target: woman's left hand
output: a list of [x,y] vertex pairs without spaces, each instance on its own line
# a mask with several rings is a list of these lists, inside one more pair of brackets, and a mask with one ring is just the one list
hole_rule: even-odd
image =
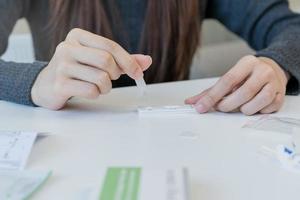
[[271,59],[263,57],[245,56],[230,70],[221,78],[218,81],[215,85],[196,96],[190,98],[185,101],[186,104],[193,104],[199,113],[205,113],[214,108],[219,111],[224,112],[231,112],[237,110],[239,110],[246,115],[252,115],[258,113],[262,113],[264,114],[276,112],[283,106],[286,88],[289,76],[276,62]]

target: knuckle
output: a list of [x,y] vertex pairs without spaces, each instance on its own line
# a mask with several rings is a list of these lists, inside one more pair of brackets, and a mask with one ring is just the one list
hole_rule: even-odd
[[107,66],[105,67],[110,67],[111,66],[113,62],[113,58],[111,54],[107,52],[106,52],[101,55],[101,56],[105,65]]
[[226,73],[221,79],[222,84],[227,88],[232,89],[235,85],[237,81],[236,82],[237,78],[236,75],[232,73]]
[[104,92],[102,90],[103,86],[103,82],[99,79],[95,81],[95,83],[100,90],[100,93]]
[[94,86],[90,86],[87,90],[87,97],[92,98],[97,98],[99,95],[99,91],[96,86],[92,85]]
[[110,78],[109,74],[105,72],[103,72],[99,73],[99,75],[100,81],[101,79],[104,83],[105,82],[107,81],[111,79]]
[[119,47],[118,43],[117,43],[113,41],[111,41],[110,44],[110,48],[114,51],[119,48]]
[[130,70],[132,74],[136,74],[137,72],[141,70],[137,65],[136,62],[131,59],[130,58],[128,62],[129,68],[129,72]]
[[61,61],[57,67],[56,69],[56,73],[57,75],[68,74],[69,70],[69,63],[68,63],[65,61]]
[[274,78],[275,74],[274,70],[272,69],[270,68],[272,67],[266,66],[265,65],[265,69],[263,74],[263,78],[269,80]]
[[64,52],[67,48],[68,45],[67,44],[64,40],[63,42],[59,43],[56,48],[56,52]]
[[279,107],[277,108],[281,108],[283,106],[284,100],[282,97],[278,97],[280,98],[276,98],[274,102],[275,105]]
[[102,85],[103,83],[103,79],[102,81],[103,77],[103,73],[99,71],[100,72],[96,72],[95,81],[94,80],[95,84],[97,84],[98,87]]
[[210,104],[207,106],[211,106],[216,104],[217,102],[217,101],[214,96],[215,95],[213,95],[209,92],[208,92],[205,99],[206,99],[207,104]]
[[65,42],[62,42],[56,47],[55,54],[58,59],[62,59],[63,60],[68,58],[70,53],[72,49],[72,46],[68,43],[64,41]]
[[70,29],[72,30],[68,32],[70,33],[68,33],[66,38],[69,39],[74,38],[72,37],[76,36],[81,33],[82,30],[79,28],[72,28],[74,29]]
[[252,55],[246,55],[248,56],[244,56],[241,60],[241,62],[246,63],[253,63],[251,64],[259,63],[259,59],[256,57]]
[[274,98],[275,92],[275,90],[270,86],[271,87],[267,87],[264,92],[264,99],[267,100]]
[[115,50],[119,47],[118,43],[115,42],[111,40],[107,39],[105,39],[104,42],[107,47],[108,48],[110,52],[112,52],[117,51]]
[[109,75],[105,72],[98,72],[95,83],[97,84],[98,88],[102,89],[101,90],[100,92],[102,93],[106,93],[106,91],[105,91],[107,87],[112,87],[110,86],[111,84],[111,83]]
[[120,74],[117,70],[116,72],[112,73],[112,78],[111,76],[112,80],[118,80],[121,76],[121,72]]
[[255,85],[248,85],[248,86],[244,88],[244,91],[242,95],[245,97],[249,98],[250,97],[251,97],[256,94],[258,89],[257,88]]
[[98,84],[99,84],[98,86],[100,89],[101,94],[105,94],[109,93],[112,87],[112,84],[110,80],[107,76],[108,76],[107,73],[101,73],[104,74],[100,76],[105,77],[100,79],[99,78]]
[[230,112],[230,110],[226,104],[222,102],[218,104],[217,107],[218,110],[225,113],[228,112]]
[[102,92],[101,90],[102,94],[108,94],[111,90],[112,86],[111,88],[111,85],[107,85],[106,88],[105,86]]

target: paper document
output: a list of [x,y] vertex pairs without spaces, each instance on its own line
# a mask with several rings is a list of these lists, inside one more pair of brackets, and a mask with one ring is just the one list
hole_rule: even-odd
[[48,172],[44,172],[22,171],[11,171],[13,170],[5,171],[1,171],[0,169],[0,199],[3,200],[21,200],[28,199],[33,193],[39,189],[41,185],[45,182],[50,175],[52,173]]
[[291,118],[283,117],[279,117],[275,116],[265,115],[258,119],[259,120],[251,121],[247,122],[243,127],[243,128],[247,128],[259,130],[266,131],[276,132],[283,133],[291,135],[293,134],[295,128],[300,128],[300,119]]
[[25,166],[33,145],[36,139],[37,135],[37,133],[33,132],[24,132],[14,131],[16,132],[8,131],[0,131],[0,169],[20,170],[24,169]]
[[188,177],[186,169],[169,169],[161,170],[155,169],[133,168],[126,167],[122,168],[114,167],[116,168],[108,168],[103,177],[102,186],[100,190],[100,194],[97,199],[102,200],[170,200],[189,200],[188,191]]

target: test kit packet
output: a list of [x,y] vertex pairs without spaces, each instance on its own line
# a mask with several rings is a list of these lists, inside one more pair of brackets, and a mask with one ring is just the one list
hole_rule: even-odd
[[98,175],[100,175],[98,186],[92,191],[94,191],[92,195],[89,195],[88,199],[109,200],[180,200],[190,200],[189,196],[188,173],[187,168],[163,169],[155,169],[139,167],[110,167],[105,170]]

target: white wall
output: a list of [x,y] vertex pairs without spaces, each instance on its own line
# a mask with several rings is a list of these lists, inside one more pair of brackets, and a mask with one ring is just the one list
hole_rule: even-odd
[[14,29],[13,33],[16,34],[20,34],[29,33],[30,31],[27,23],[24,19],[20,19],[22,20],[19,20],[14,28]]
[[300,1],[298,0],[289,0],[290,4],[291,4],[291,8],[294,9],[296,8],[298,11],[300,8]]

